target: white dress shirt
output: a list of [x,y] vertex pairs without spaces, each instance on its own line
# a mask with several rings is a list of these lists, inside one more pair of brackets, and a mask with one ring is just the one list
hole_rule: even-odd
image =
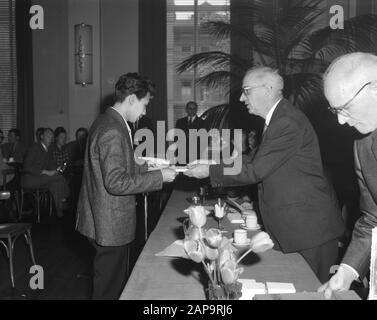
[[131,143],[132,144],[133,144],[132,133],[127,121],[120,112],[113,107],[110,107],[114,110],[119,114],[120,114],[124,121],[126,125],[129,135]]
[[283,99],[281,99],[277,101],[270,110],[267,114],[266,117],[265,121],[265,125],[268,126],[271,120],[273,114],[277,106],[280,102]]

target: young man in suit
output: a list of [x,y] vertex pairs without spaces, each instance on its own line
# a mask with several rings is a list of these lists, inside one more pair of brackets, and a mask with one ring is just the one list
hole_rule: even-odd
[[233,186],[259,183],[258,188],[259,204],[264,227],[274,241],[275,248],[280,249],[285,253],[298,252],[303,256],[322,283],[328,280],[329,270],[332,265],[336,264],[338,255],[338,238],[344,233],[344,228],[334,192],[324,174],[317,137],[309,121],[303,113],[282,97],[283,79],[279,74],[270,68],[266,67],[258,67],[248,71],[243,80],[242,94],[240,100],[245,103],[250,113],[265,118],[265,127],[261,143],[254,158],[243,158],[240,174],[230,175],[224,175],[224,165],[209,166],[199,165],[186,172],[187,175],[199,178],[210,177],[212,186]]
[[80,192],[77,212],[76,229],[90,240],[96,251],[94,262],[93,299],[117,299],[121,294],[128,276],[129,270],[128,260],[130,245],[135,238],[136,217],[135,202],[135,194],[162,189],[163,182],[173,182],[177,172],[169,168],[161,170],[148,172],[146,166],[140,166],[135,162],[131,130],[126,121],[133,123],[143,115],[149,102],[153,87],[149,81],[141,77],[136,73],[128,73],[120,77],[115,86],[115,104],[95,120],[90,129],[86,148],[82,186]]
[[325,95],[330,105],[330,110],[337,115],[339,124],[347,124],[357,129],[361,133],[366,135],[360,140],[355,141],[354,149],[355,167],[358,178],[360,191],[360,207],[362,215],[355,225],[351,241],[336,273],[327,283],[320,287],[318,291],[325,292],[325,297],[330,298],[333,291],[348,290],[354,280],[359,277],[363,278],[367,273],[370,265],[371,243],[371,230],[377,226],[377,76],[377,56],[367,53],[352,53],[343,56],[334,61],[329,67],[324,76],[324,89]]

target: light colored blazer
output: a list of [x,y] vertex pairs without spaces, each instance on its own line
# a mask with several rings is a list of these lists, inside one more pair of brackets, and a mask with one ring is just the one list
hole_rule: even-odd
[[76,229],[88,238],[95,240],[97,244],[104,246],[120,246],[132,242],[135,238],[136,217],[135,194],[157,190],[162,188],[163,182],[161,171],[148,172],[135,163],[132,141],[130,139],[127,127],[121,115],[110,107],[103,115],[99,116],[90,129],[86,149],[84,164],[82,185],[79,197],[76,224]]

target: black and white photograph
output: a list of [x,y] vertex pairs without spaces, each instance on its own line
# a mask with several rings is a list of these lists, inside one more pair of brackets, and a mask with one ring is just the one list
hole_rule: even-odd
[[261,300],[377,300],[377,269],[377,0],[0,0],[0,300],[118,300],[139,302],[130,306],[140,318],[234,316]]

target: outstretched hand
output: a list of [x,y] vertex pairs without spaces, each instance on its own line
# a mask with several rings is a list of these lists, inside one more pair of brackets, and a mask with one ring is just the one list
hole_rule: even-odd
[[165,169],[161,169],[162,176],[163,178],[163,182],[173,182],[175,178],[178,173],[173,169],[169,168],[163,168]]
[[207,178],[209,175],[209,165],[200,164],[196,164],[192,165],[193,164],[189,165],[188,166],[188,170],[184,172],[184,176],[185,175],[189,177],[193,177],[199,179]]

